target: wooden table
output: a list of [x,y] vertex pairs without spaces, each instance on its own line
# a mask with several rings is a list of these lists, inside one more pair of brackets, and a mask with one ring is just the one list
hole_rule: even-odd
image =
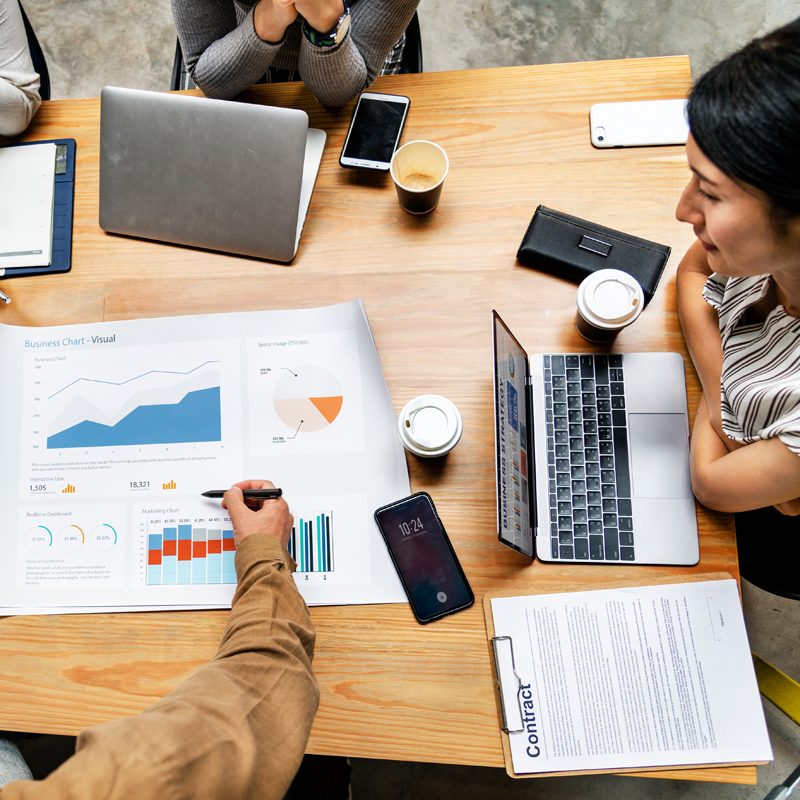
[[[702,561],[694,568],[532,564],[496,541],[490,313],[496,307],[529,351],[586,350],[573,325],[575,285],[515,264],[515,252],[538,203],[672,245],[674,253],[654,300],[637,323],[617,338],[618,350],[678,350],[686,361],[690,407],[697,405],[698,383],[682,341],[675,305],[674,266],[692,239],[691,229],[674,221],[673,210],[688,173],[682,146],[596,151],[589,142],[588,113],[592,102],[683,97],[691,84],[688,58],[666,58],[436,73],[379,79],[376,89],[410,95],[412,101],[403,141],[426,137],[444,145],[452,164],[437,211],[419,219],[400,210],[389,178],[340,169],[338,159],[352,105],[337,111],[321,108],[300,84],[257,87],[246,99],[306,109],[312,125],[328,130],[328,141],[297,259],[289,266],[107,235],[98,226],[99,101],[95,99],[46,102],[25,138],[75,137],[77,145],[73,270],[67,275],[13,280],[2,284],[15,301],[0,314],[1,322],[40,325],[181,314],[317,306],[363,296],[396,409],[421,392],[443,393],[458,405],[465,421],[462,442],[446,460],[426,462],[409,457],[412,486],[432,493],[477,596],[474,608],[422,628],[404,605],[314,608],[312,614],[319,635],[315,665],[323,696],[308,748],[317,753],[502,767],[503,763],[494,690],[481,601],[484,593],[546,586],[588,588],[614,581],[669,574],[724,572],[739,578],[731,518],[698,508]],[[213,655],[226,618],[223,611],[6,618],[0,621],[0,729],[74,734],[84,727],[143,710]],[[753,767],[659,773],[704,780],[755,782]]]

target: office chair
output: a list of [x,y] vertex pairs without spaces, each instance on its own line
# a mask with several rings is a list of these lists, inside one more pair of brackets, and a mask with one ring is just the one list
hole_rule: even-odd
[[784,516],[771,508],[739,513],[735,514],[738,555],[741,575],[749,582],[768,592],[796,600],[800,599],[800,517]]
[[415,12],[405,31],[405,45],[400,65],[399,74],[417,74],[423,72],[423,63],[421,34],[419,20],[417,12]]
[[22,4],[21,0],[19,0],[19,5],[28,41],[29,48],[34,69],[40,75],[40,96],[42,100],[49,100],[51,96],[51,91],[49,73],[45,57],[35,33]]
[[[410,74],[421,73],[423,69],[422,47],[421,34],[418,15],[416,11],[405,31],[406,40],[400,65],[399,74]],[[180,41],[176,39],[176,46],[170,87],[172,91],[197,88],[184,64]]]
[[[783,516],[771,508],[735,514],[740,574],[746,580],[762,590],[791,599],[800,600],[800,518]],[[753,652],[756,675],[761,694],[796,723],[800,725],[800,683]],[[782,784],[774,788],[766,795],[765,800],[786,800],[800,784],[800,765]]]

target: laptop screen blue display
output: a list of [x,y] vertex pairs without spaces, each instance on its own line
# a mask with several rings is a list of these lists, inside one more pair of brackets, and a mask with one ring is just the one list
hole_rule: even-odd
[[495,437],[497,481],[498,536],[500,541],[532,557],[534,553],[530,483],[533,479],[533,464],[528,427],[530,418],[528,394],[529,370],[527,354],[496,312],[493,312]]

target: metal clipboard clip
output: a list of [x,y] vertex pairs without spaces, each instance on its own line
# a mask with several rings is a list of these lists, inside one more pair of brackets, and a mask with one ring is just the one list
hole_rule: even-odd
[[[501,730],[508,734],[524,732],[523,717],[520,698],[522,682],[517,672],[514,659],[513,644],[511,636],[493,636],[491,640],[494,654],[496,682],[498,687],[502,719]],[[512,727],[511,723],[515,723],[518,719],[518,727]]]

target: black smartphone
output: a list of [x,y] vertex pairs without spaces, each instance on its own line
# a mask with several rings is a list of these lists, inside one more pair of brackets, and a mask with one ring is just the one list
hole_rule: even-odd
[[451,613],[467,608],[474,603],[474,596],[430,496],[425,492],[418,492],[406,498],[379,508],[374,515],[411,605],[412,610],[419,623],[427,623]]
[[410,102],[408,97],[398,95],[364,92],[360,96],[354,111],[339,161],[342,167],[354,167],[388,171],[390,167],[390,163],[402,131]]

